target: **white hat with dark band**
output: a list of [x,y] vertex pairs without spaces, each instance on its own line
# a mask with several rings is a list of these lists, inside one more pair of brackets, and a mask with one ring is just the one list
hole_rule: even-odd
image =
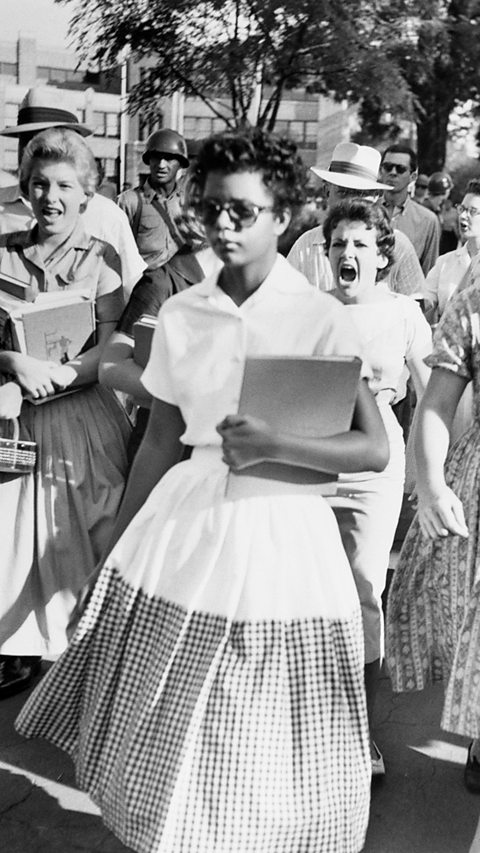
[[361,190],[375,190],[392,189],[391,186],[378,182],[377,178],[381,160],[381,154],[376,149],[351,142],[342,142],[335,147],[328,170],[312,166],[311,170],[324,181],[340,187]]

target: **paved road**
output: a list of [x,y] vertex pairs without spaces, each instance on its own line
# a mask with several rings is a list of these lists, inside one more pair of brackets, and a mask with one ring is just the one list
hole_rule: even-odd
[[[373,787],[370,826],[364,853],[467,853],[480,811],[480,797],[466,792],[462,782],[462,769],[466,754],[464,739],[444,734],[438,727],[442,696],[441,688],[432,688],[422,693],[398,696],[392,696],[388,679],[384,677],[381,683],[377,709],[376,739],[384,752],[387,768],[386,779]],[[95,808],[86,796],[75,788],[71,763],[60,751],[43,742],[22,740],[13,730],[13,721],[25,698],[24,694],[0,703],[0,853],[128,853],[127,849],[104,827]]]

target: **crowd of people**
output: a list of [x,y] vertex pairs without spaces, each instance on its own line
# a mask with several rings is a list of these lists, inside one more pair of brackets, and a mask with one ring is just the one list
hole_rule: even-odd
[[[0,497],[4,533],[0,558],[0,700],[36,684],[15,721],[23,736],[45,738],[72,755],[79,784],[100,808],[104,822],[127,846],[140,853],[360,853],[365,841],[372,781],[386,772],[382,749],[374,740],[376,684],[384,658],[396,691],[419,690],[432,681],[446,682],[442,727],[471,739],[464,774],[467,789],[480,793],[480,582],[478,577],[480,452],[477,408],[480,397],[480,182],[472,179],[453,215],[447,199],[453,187],[448,174],[419,175],[415,151],[401,142],[380,151],[351,142],[336,145],[328,169],[312,167],[327,202],[322,223],[300,235],[284,258],[277,248],[304,204],[310,177],[291,140],[256,129],[219,132],[190,152],[182,136],[168,127],[150,135],[142,155],[149,176],[114,200],[96,192],[99,174],[88,144],[89,131],[69,110],[49,101],[48,89],[32,89],[20,108],[16,125],[0,131],[19,140],[19,185],[0,189],[0,277],[19,279],[48,304],[48,294],[82,292],[94,308],[95,334],[79,352],[61,363],[33,357],[16,344],[7,319],[2,325],[0,405],[1,423],[19,422],[21,439],[36,443],[38,460],[32,473],[0,472]],[[332,435],[298,435],[238,409],[246,359],[260,358],[357,359],[360,372],[351,428]],[[385,619],[382,604],[392,546],[405,493],[415,496],[417,508],[390,585]],[[135,361],[134,326],[143,314],[155,316],[156,324],[146,368]],[[298,472],[295,477],[259,478],[251,472],[260,461]],[[303,472],[326,473],[336,480],[335,494],[328,494]],[[46,654],[57,659],[50,668],[40,664]]]

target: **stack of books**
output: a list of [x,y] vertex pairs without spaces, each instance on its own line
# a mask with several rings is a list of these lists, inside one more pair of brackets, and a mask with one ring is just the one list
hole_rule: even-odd
[[153,334],[157,324],[157,317],[152,315],[144,314],[133,324],[134,346],[134,361],[139,365],[145,369],[150,355]]

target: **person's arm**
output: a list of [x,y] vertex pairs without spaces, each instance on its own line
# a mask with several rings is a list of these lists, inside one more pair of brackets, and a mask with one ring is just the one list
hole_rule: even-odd
[[450,437],[450,430],[458,403],[467,384],[467,379],[447,369],[435,368],[432,373],[424,395],[419,407],[415,446],[415,453],[417,473],[418,515],[422,530],[428,537],[446,536],[450,533],[464,536],[468,534],[461,502],[445,482],[444,465],[448,450]]
[[277,432],[263,421],[246,416],[227,415],[217,427],[223,441],[224,459],[234,471],[262,461],[278,461],[335,474],[365,471],[383,471],[389,459],[389,447],[385,430],[375,400],[363,378],[360,382],[351,431],[326,438],[305,438]]
[[162,304],[162,294],[154,279],[146,272],[136,285],[123,312],[116,330],[107,344],[103,352],[99,367],[99,380],[104,385],[131,395],[139,405],[147,407],[151,404],[151,396],[146,390],[140,379],[144,369],[135,363],[133,358],[134,346],[134,324],[145,314],[152,316],[157,316]]
[[165,473],[182,458],[184,447],[179,438],[185,430],[185,424],[179,408],[154,397],[146,431],[134,461],[109,543],[105,553],[109,553],[131,521]]
[[94,346],[86,350],[64,365],[59,365],[54,375],[54,380],[59,389],[87,384],[98,381],[98,367],[103,350],[108,340],[114,331],[124,308],[124,301],[121,274],[121,266],[120,257],[111,246],[105,243],[101,262],[98,267],[92,274],[96,276],[95,316],[96,322],[96,342]]
[[414,352],[406,361],[413,382],[417,403],[415,407],[406,445],[406,464],[404,490],[405,494],[412,494],[415,489],[417,477],[413,450],[415,443],[417,431],[418,417],[418,406],[423,396],[431,374],[431,368],[426,365],[421,354]]
[[58,365],[52,372],[52,379],[56,387],[62,389],[89,384],[98,380],[98,369],[101,355],[104,347],[116,327],[115,321],[110,323],[102,323],[98,325],[96,334],[97,340],[95,346],[82,353],[67,363],[62,365]]
[[115,331],[109,339],[103,351],[99,366],[99,381],[107,387],[129,394],[139,406],[149,407],[152,399],[150,394],[146,390],[141,381],[141,376],[143,372],[143,368],[135,362],[133,357],[134,349],[134,341],[132,337],[120,331]]
[[438,321],[438,295],[440,280],[440,271],[442,262],[438,260],[429,272],[425,280],[424,294],[425,302],[425,317],[431,325]]
[[426,365],[424,360],[432,353],[432,333],[427,321],[419,307],[408,302],[408,311],[406,315],[406,341],[405,360],[411,376],[418,402],[422,398],[430,376],[431,368]]

